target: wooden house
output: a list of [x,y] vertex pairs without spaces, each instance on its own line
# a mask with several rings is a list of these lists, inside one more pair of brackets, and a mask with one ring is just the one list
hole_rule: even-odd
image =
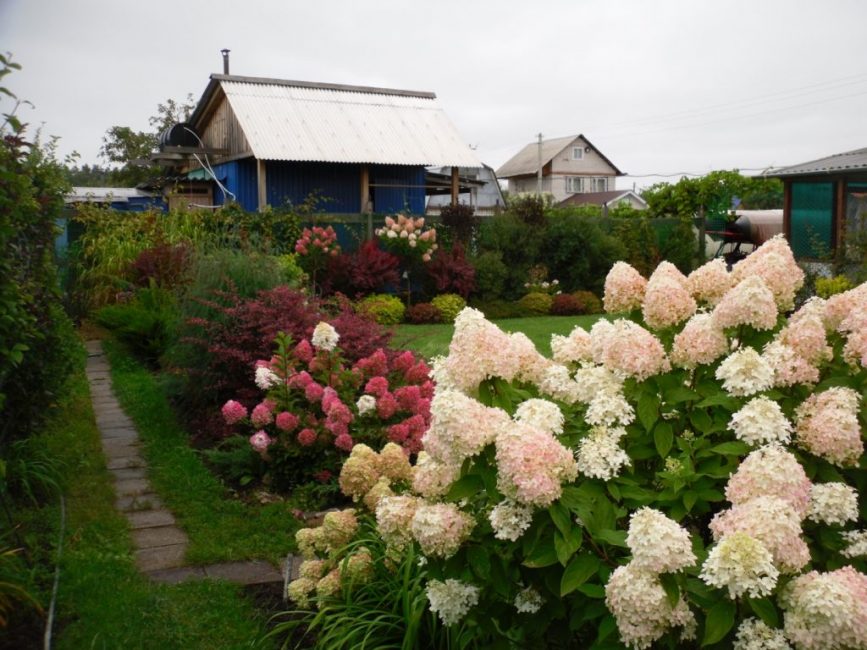
[[155,160],[162,164],[171,163],[188,178],[212,184],[210,195],[217,206],[233,199],[248,211],[303,202],[314,193],[321,199],[319,207],[328,213],[389,213],[404,210],[418,214],[425,211],[425,167],[441,166],[450,168],[452,198],[458,200],[458,168],[483,167],[430,92],[378,88],[218,74],[213,74],[188,123],[174,126],[164,138]]

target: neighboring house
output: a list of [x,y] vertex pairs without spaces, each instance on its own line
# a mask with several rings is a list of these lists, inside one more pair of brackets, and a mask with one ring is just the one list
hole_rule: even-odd
[[438,104],[434,93],[391,89],[213,74],[187,125],[179,125],[165,140],[155,160],[161,164],[172,163],[190,178],[211,181],[213,202],[218,205],[234,198],[247,211],[300,203],[316,192],[323,200],[318,207],[328,213],[387,213],[405,210],[419,214],[425,210],[425,167],[444,166],[451,170],[451,195],[457,200],[458,168],[483,166]]
[[[495,172],[490,166],[485,165],[479,168],[459,167],[459,191],[458,202],[473,206],[477,216],[493,216],[505,207],[505,201]],[[451,203],[450,188],[450,170],[445,167],[428,169],[428,195],[426,213],[432,215],[439,214],[442,207]]]
[[647,209],[647,202],[639,195],[631,190],[611,190],[613,191],[572,194],[562,201],[556,204],[556,207],[564,207],[584,205],[598,205],[604,208],[612,208],[621,204],[626,204],[636,209],[641,210]]
[[816,258],[835,250],[846,231],[863,225],[867,215],[867,147],[771,171],[764,175],[782,179],[784,186],[783,230],[796,257]]
[[582,135],[577,135],[531,143],[527,145],[516,155],[499,168],[496,173],[498,178],[508,180],[509,193],[536,193],[538,186],[538,173],[541,162],[542,172],[542,193],[552,195],[556,204],[575,194],[606,192],[614,190],[616,177],[624,174]]

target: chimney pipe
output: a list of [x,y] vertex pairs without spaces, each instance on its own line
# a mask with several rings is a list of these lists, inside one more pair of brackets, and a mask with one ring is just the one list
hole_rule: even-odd
[[229,56],[230,50],[223,48],[221,52],[223,59],[223,75],[230,75],[229,68]]

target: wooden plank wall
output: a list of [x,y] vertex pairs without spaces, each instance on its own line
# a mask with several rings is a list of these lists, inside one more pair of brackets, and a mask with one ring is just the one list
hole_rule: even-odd
[[239,123],[226,97],[223,96],[207,124],[202,135],[202,139],[207,147],[228,150],[228,157],[248,152],[250,148]]

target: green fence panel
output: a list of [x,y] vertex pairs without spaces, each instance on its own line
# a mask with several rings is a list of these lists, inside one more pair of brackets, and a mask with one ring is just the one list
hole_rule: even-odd
[[793,182],[791,186],[791,246],[795,257],[822,258],[831,250],[832,240],[833,208],[833,184],[829,182]]

